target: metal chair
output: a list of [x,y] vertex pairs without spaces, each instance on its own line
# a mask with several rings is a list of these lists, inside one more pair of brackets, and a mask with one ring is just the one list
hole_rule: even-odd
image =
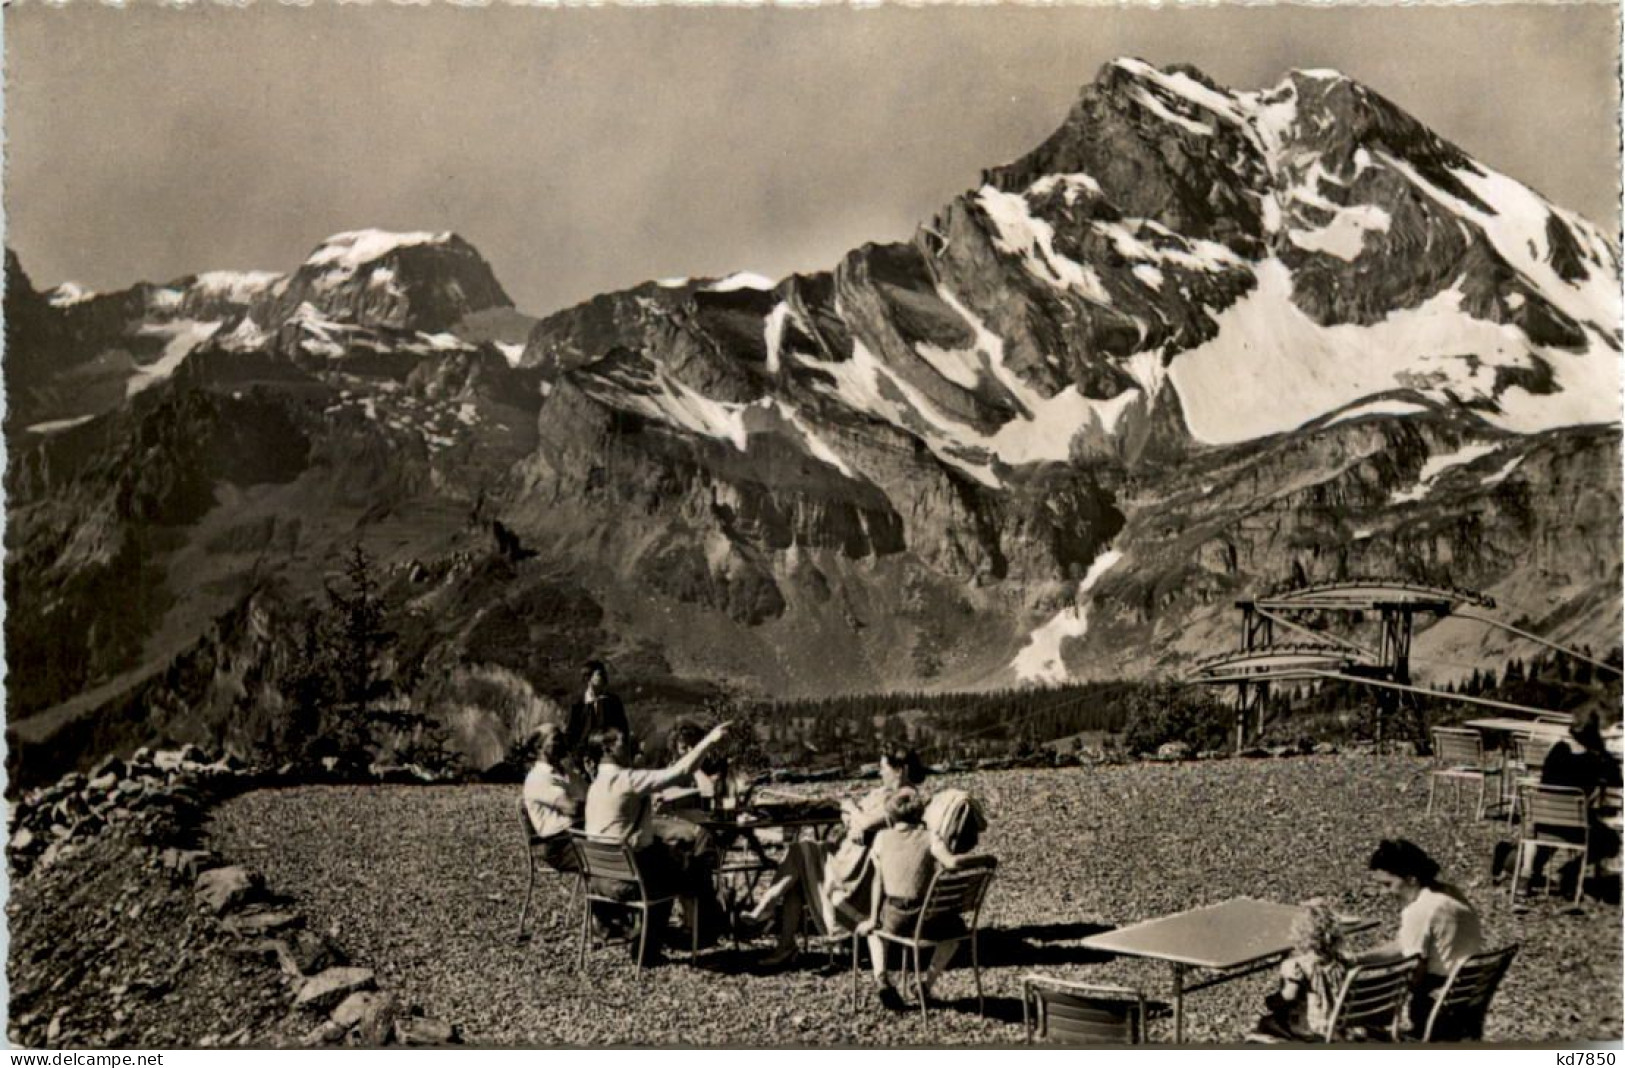
[[[571,831],[582,867],[583,897],[582,922],[577,964],[578,971],[584,967],[592,933],[592,904],[598,902],[640,913],[636,966],[641,973],[650,933],[650,911],[652,907],[669,902],[684,901],[691,928],[691,955],[697,959],[699,951],[699,904],[690,896],[678,891],[651,896],[631,843],[622,839],[591,836],[579,831]],[[636,898],[623,898],[592,889],[595,881],[621,884],[636,888]]]
[[[919,999],[922,1016],[928,1015],[920,962],[921,950],[970,941],[973,972],[979,1012],[984,1011],[985,1001],[980,978],[978,941],[977,936],[980,910],[996,870],[997,862],[994,857],[969,857],[964,866],[954,869],[939,868],[934,874],[923,898],[913,932],[907,935],[894,934],[878,927],[872,933],[884,942],[897,944],[910,951],[916,988],[920,991]],[[970,918],[962,932],[934,938],[926,936],[927,932],[954,918],[963,919],[967,913]],[[860,941],[865,937],[854,932],[852,937],[853,957],[853,1004],[856,1008],[859,989]]]
[[1559,739],[1554,735],[1540,733],[1513,737],[1511,744],[1511,756],[1507,769],[1508,782],[1506,786],[1510,793],[1510,803],[1508,807],[1508,829],[1512,826],[1520,811],[1520,797],[1524,787],[1538,784],[1546,758]]
[[1484,1025],[1490,1003],[1520,947],[1516,944],[1498,950],[1480,953],[1458,963],[1453,969],[1438,993],[1422,1034],[1422,1042],[1432,1041],[1435,1030],[1442,1024],[1449,1029],[1449,1040],[1482,1040]]
[[573,910],[576,894],[580,891],[581,879],[578,871],[561,870],[548,863],[540,855],[547,841],[538,835],[530,818],[523,798],[519,798],[517,807],[522,831],[527,870],[527,887],[519,921],[516,940],[523,940],[529,911],[535,888],[538,873],[544,869],[570,878],[572,884],[570,898],[566,906],[566,916]]
[[[1579,867],[1575,881],[1575,905],[1579,904],[1583,893],[1586,861],[1590,844],[1590,824],[1587,795],[1581,790],[1568,787],[1532,785],[1523,788],[1521,804],[1524,815],[1524,830],[1518,842],[1515,866],[1509,885],[1509,901],[1516,901],[1520,881],[1524,878],[1526,867],[1525,856],[1529,855],[1528,870],[1532,873],[1533,863],[1542,849],[1579,854]],[[1556,880],[1548,878],[1548,894]]]
[[1400,1036],[1401,1011],[1407,1000],[1421,963],[1420,955],[1411,955],[1392,962],[1358,965],[1350,969],[1345,977],[1321,1038],[1326,1042],[1354,1040],[1363,1034],[1385,1033],[1387,1037],[1397,1040]]
[[1487,779],[1494,775],[1499,783],[1502,770],[1499,766],[1492,765],[1486,758],[1482,736],[1475,730],[1456,728],[1435,728],[1433,732],[1435,765],[1431,772],[1427,812],[1431,815],[1437,781],[1442,778],[1452,781],[1455,800],[1459,802],[1460,782],[1476,780],[1480,786],[1475,816],[1481,819],[1484,814]]
[[1126,987],[1073,982],[1036,974],[1026,974],[1021,981],[1023,1015],[1027,1043],[1032,1043],[1035,1038],[1067,1045],[1138,1045],[1146,1040],[1147,1001],[1139,990]]

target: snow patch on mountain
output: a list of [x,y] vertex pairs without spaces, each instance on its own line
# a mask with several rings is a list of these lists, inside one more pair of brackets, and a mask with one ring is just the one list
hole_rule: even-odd
[[159,336],[167,339],[162,357],[151,364],[140,367],[126,383],[126,397],[132,396],[170,377],[192,351],[215,334],[221,325],[219,321],[176,320],[168,323],[142,324],[139,333],[146,336]]
[[70,281],[65,281],[48,292],[47,301],[51,306],[60,308],[69,306],[92,298],[97,295],[95,291],[76,282]]
[[991,185],[984,185],[977,193],[977,202],[996,227],[995,245],[1003,252],[1021,258],[1028,272],[1057,288],[1073,290],[1095,303],[1110,304],[1110,298],[1093,269],[1059,254],[1054,248],[1054,228],[1050,223],[1033,215],[1024,196],[1018,193],[1006,193]]
[[251,316],[245,316],[231,332],[220,338],[218,343],[221,347],[230,351],[248,351],[260,348],[266,343],[267,337]]
[[764,340],[766,351],[766,369],[769,374],[775,375],[779,373],[781,365],[781,348],[784,330],[790,310],[786,302],[778,302],[771,310],[764,323]]
[[1353,205],[1338,210],[1331,221],[1323,227],[1308,230],[1290,229],[1287,236],[1297,247],[1310,251],[1322,252],[1349,261],[1356,259],[1363,250],[1366,234],[1387,232],[1392,219],[1387,212],[1373,205]]
[[978,349],[946,349],[924,342],[915,344],[916,353],[945,379],[967,390],[975,389],[981,379],[981,357]]
[[1119,550],[1107,550],[1096,557],[1078,586],[1075,604],[1062,610],[1032,633],[1027,644],[1016,656],[1010,665],[1019,680],[1025,682],[1062,682],[1069,678],[1061,657],[1061,646],[1066,639],[1084,636],[1088,627],[1088,595],[1101,577],[1123,557]]
[[1133,98],[1160,118],[1200,136],[1211,137],[1214,133],[1213,127],[1175,112],[1150,93],[1143,89],[1136,89],[1130,94]]
[[1456,168],[1450,173],[1477,197],[1496,210],[1489,214],[1439,188],[1404,161],[1379,151],[1378,158],[1407,177],[1416,186],[1444,208],[1478,225],[1504,260],[1523,275],[1541,295],[1569,317],[1610,336],[1617,336],[1621,326],[1621,304],[1617,271],[1588,268],[1586,280],[1575,283],[1564,281],[1548,261],[1551,253],[1546,231],[1548,218],[1554,216],[1567,225],[1595,262],[1610,263],[1614,257],[1605,239],[1587,221],[1560,210],[1517,181],[1495,172]]
[[1520,455],[1507,462],[1503,467],[1483,478],[1481,482],[1484,486],[1496,485],[1504,481],[1522,462],[1524,457]]
[[1327,427],[1353,419],[1370,416],[1407,416],[1426,412],[1431,409],[1417,403],[1390,398],[1379,398],[1368,402],[1354,405],[1330,418],[1323,425]]
[[522,359],[526,346],[522,343],[510,343],[499,341],[492,342],[511,367],[518,367]]
[[[1500,410],[1484,413],[1487,422],[1525,434],[1554,426],[1618,421],[1619,370],[1615,360],[1582,357],[1533,347],[1518,327],[1475,319],[1462,309],[1462,293],[1453,287],[1416,308],[1398,311],[1371,325],[1316,323],[1292,302],[1292,273],[1274,257],[1257,265],[1258,287],[1216,317],[1219,330],[1214,339],[1176,356],[1169,371],[1193,436],[1209,444],[1228,444],[1286,431],[1366,396],[1411,387],[1445,401],[1496,400]],[[1498,399],[1493,396],[1497,367],[1528,367],[1534,354],[1560,367],[1561,392],[1538,396],[1510,386]]]
[[773,289],[776,284],[774,280],[753,272],[741,271],[730,275],[705,287],[712,292],[729,292],[745,289],[768,291]]
[[1072,206],[1076,201],[1081,191],[1093,197],[1104,196],[1102,188],[1094,178],[1086,173],[1075,172],[1064,174],[1052,174],[1041,178],[1034,182],[1030,188],[1031,192],[1040,196],[1048,196],[1058,189],[1062,190],[1063,200],[1068,206]]
[[25,432],[44,435],[63,431],[87,423],[96,418],[96,412],[71,418],[48,421],[34,424],[27,427]]
[[375,229],[364,229],[335,234],[325,240],[305,261],[306,266],[322,267],[327,266],[351,274],[364,265],[403,247],[444,243],[452,238],[451,232],[391,232]]
[[197,275],[193,285],[194,289],[210,296],[226,300],[232,304],[250,304],[284,277],[279,273],[260,271],[212,271]]
[[1392,493],[1390,499],[1391,503],[1407,503],[1421,500],[1430,493],[1440,476],[1449,469],[1471,463],[1480,458],[1496,451],[1501,447],[1500,443],[1470,443],[1453,452],[1429,457],[1419,473],[1417,483],[1409,489]]

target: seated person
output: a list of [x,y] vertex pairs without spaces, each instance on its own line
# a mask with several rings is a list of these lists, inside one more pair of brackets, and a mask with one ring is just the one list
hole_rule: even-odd
[[[1433,1006],[1434,997],[1456,965],[1483,949],[1482,929],[1478,913],[1458,888],[1439,881],[1439,864],[1418,846],[1406,840],[1382,840],[1368,863],[1383,888],[1401,905],[1398,935],[1391,941],[1356,956],[1352,963],[1391,961],[1417,953],[1422,959],[1410,1005],[1410,1021],[1413,1034],[1420,1036]],[[1435,1040],[1448,1040],[1435,1030]]]
[[881,784],[858,801],[842,800],[841,807],[844,834],[838,844],[803,841],[792,842],[767,892],[745,918],[760,923],[775,905],[781,905],[777,949],[763,962],[772,966],[789,962],[798,954],[796,940],[809,909],[822,933],[830,935],[852,930],[863,919],[863,897],[869,872],[869,844],[875,833],[886,825],[886,799],[903,786],[919,787],[927,772],[915,752],[898,749],[881,754],[878,765]]
[[[702,936],[717,929],[722,910],[715,897],[712,873],[704,855],[689,853],[681,844],[658,838],[651,812],[653,794],[690,776],[709,748],[722,739],[728,726],[725,722],[712,729],[686,754],[667,768],[655,770],[632,769],[627,736],[614,727],[596,733],[588,742],[587,756],[598,768],[585,800],[585,832],[590,835],[629,841],[633,846],[648,892],[655,897],[674,892],[694,897],[699,903]],[[648,910],[651,933],[664,931],[670,912],[670,902]],[[651,957],[657,953],[658,939],[649,939]]]
[[1259,1019],[1257,1030],[1264,1035],[1296,1041],[1310,1040],[1324,1035],[1348,968],[1344,955],[1342,926],[1328,903],[1320,898],[1309,901],[1292,927],[1293,953],[1280,965],[1280,986],[1265,999],[1269,1014]]
[[[1604,789],[1621,785],[1621,765],[1606,748],[1595,713],[1576,717],[1571,723],[1568,735],[1549,750],[1541,769],[1540,784],[1581,790],[1592,801],[1588,809],[1589,834],[1579,828],[1543,827],[1540,831],[1543,837],[1589,843],[1585,860],[1596,861],[1618,855],[1620,846],[1619,834],[1603,822],[1597,803]],[[1539,849],[1525,851],[1522,878],[1531,879],[1539,876],[1552,851]],[[1570,853],[1573,878],[1582,878],[1584,870],[1582,858]]]
[[541,839],[543,861],[560,872],[578,871],[578,858],[571,841],[570,831],[578,822],[587,790],[585,781],[574,771],[564,730],[553,724],[546,724],[536,732],[536,759],[523,784],[522,795],[526,811],[537,836]]
[[[868,937],[874,977],[883,1004],[895,1009],[903,1003],[890,981],[886,965],[886,943],[873,933],[877,928],[891,934],[909,937],[915,935],[928,886],[939,867],[952,870],[967,862],[949,851],[940,839],[924,826],[925,803],[918,791],[907,786],[894,792],[886,801],[887,827],[877,832],[870,850],[874,873],[870,917],[859,924],[855,932]],[[935,946],[929,967],[916,993],[921,1000],[929,1000],[934,986],[952,959],[958,943]],[[928,940],[965,935],[963,920],[955,915],[941,918],[940,926],[919,932]]]
[[[661,791],[658,797],[664,807],[676,810],[693,810],[704,811],[711,808],[726,784],[727,762],[725,757],[709,754],[692,773],[693,786],[689,787],[670,787]],[[673,761],[681,759],[694,749],[704,735],[704,730],[697,724],[686,721],[677,725],[671,732],[669,747]]]

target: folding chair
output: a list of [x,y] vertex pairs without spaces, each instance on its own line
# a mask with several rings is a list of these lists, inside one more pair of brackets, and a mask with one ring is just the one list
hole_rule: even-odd
[[1328,1042],[1353,1040],[1379,1033],[1396,1040],[1400,1037],[1401,1012],[1408,998],[1421,963],[1420,955],[1412,955],[1392,962],[1354,966],[1349,970],[1340,989],[1332,1012],[1320,1037]]
[[570,878],[572,883],[570,899],[566,907],[566,916],[573,910],[576,893],[580,890],[581,880],[577,871],[561,871],[546,862],[540,855],[545,846],[545,840],[537,834],[522,797],[517,805],[522,831],[527,869],[527,887],[519,921],[516,940],[523,940],[529,910],[535,888],[538,873],[544,869]]
[[1029,973],[1021,979],[1023,1017],[1027,1042],[1032,1043],[1035,1038],[1065,1045],[1136,1045],[1145,1042],[1147,1010],[1144,994],[1133,988],[1075,982]]
[[[980,1014],[984,1009],[985,1001],[980,978],[978,941],[977,937],[980,910],[996,870],[996,859],[990,856],[970,858],[965,866],[955,869],[942,868],[934,873],[923,898],[913,932],[907,935],[894,934],[878,927],[872,933],[882,941],[897,944],[910,951],[916,987],[919,991],[922,1016],[928,1015],[920,961],[921,951],[969,941],[971,946],[973,974]],[[955,917],[963,919],[968,912],[970,919],[963,932],[932,938],[925,934]],[[856,1008],[859,989],[859,943],[864,937],[854,932],[852,937],[853,957],[853,1004]]]
[[[691,956],[697,958],[699,950],[699,904],[690,896],[676,891],[660,895],[651,895],[631,843],[621,839],[591,836],[579,831],[571,831],[581,861],[584,903],[577,966],[578,971],[584,967],[592,933],[592,904],[598,902],[640,913],[637,957],[637,968],[641,972],[650,932],[650,911],[652,907],[669,902],[684,901],[691,928]],[[609,882],[636,888],[636,898],[623,898],[594,889],[594,882]]]
[[[1532,871],[1534,860],[1542,849],[1579,854],[1579,867],[1575,882],[1575,905],[1579,904],[1583,893],[1586,862],[1590,844],[1590,825],[1587,795],[1581,790],[1569,787],[1533,785],[1524,787],[1521,804],[1524,814],[1524,830],[1519,840],[1513,875],[1509,883],[1509,901],[1516,901],[1520,881],[1526,870],[1525,855],[1529,855],[1528,868]],[[1555,880],[1548,877],[1548,894]]]
[[1479,793],[1475,817],[1482,818],[1485,811],[1486,782],[1493,775],[1499,783],[1503,769],[1489,763],[1485,754],[1483,738],[1477,731],[1457,728],[1435,728],[1433,732],[1435,765],[1431,772],[1427,813],[1432,813],[1435,789],[1440,778],[1453,782],[1454,800],[1459,802],[1461,781],[1478,781]]
[[1438,993],[1422,1034],[1422,1042],[1431,1042],[1436,1029],[1442,1026],[1448,1029],[1450,1040],[1482,1040],[1484,1025],[1490,1003],[1520,947],[1516,944],[1498,950],[1481,953],[1457,963]]

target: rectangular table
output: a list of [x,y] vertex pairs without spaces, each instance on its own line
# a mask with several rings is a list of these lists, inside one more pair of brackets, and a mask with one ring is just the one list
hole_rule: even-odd
[[1541,734],[1559,737],[1567,733],[1567,728],[1564,724],[1523,719],[1515,719],[1504,717],[1489,717],[1465,721],[1462,725],[1478,730],[1482,733],[1531,734]]
[[[1171,965],[1175,1044],[1183,1042],[1183,995],[1254,973],[1283,957],[1292,947],[1291,928],[1302,911],[1302,907],[1246,898],[1235,899],[1137,923],[1083,939],[1083,947],[1112,954],[1166,961]],[[1185,972],[1193,968],[1216,972],[1215,976],[1193,985],[1186,985]],[[1348,918],[1343,922],[1346,933],[1374,927],[1374,922]]]

